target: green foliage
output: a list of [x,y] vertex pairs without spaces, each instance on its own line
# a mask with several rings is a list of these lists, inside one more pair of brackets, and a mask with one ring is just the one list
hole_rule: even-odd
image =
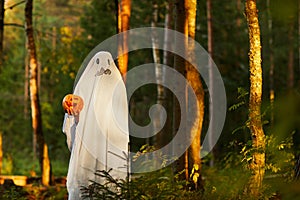
[[22,188],[14,186],[12,186],[8,188],[1,188],[1,190],[5,190],[0,192],[0,199],[11,200],[24,200],[28,199],[24,196],[26,194],[25,190],[22,189]]
[[205,183],[204,193],[203,195],[204,199],[246,199],[247,195],[248,194],[244,194],[244,189],[248,182],[250,175],[250,173],[246,170],[236,166],[231,166],[229,169],[228,166],[224,168],[217,167],[213,168],[205,169],[203,174]]
[[81,17],[81,26],[85,31],[83,35],[86,41],[85,47],[90,50],[104,40],[112,36],[117,32],[116,27],[115,6],[114,1],[107,0],[101,1],[96,0],[92,0],[89,4],[84,7],[84,13],[86,14]]
[[241,87],[239,87],[238,90],[238,95],[237,99],[241,101],[235,104],[230,107],[229,106],[229,111],[233,111],[246,104],[247,103],[247,99],[245,98],[248,98],[249,92],[243,88]]
[[3,158],[2,165],[1,173],[3,174],[10,175],[13,173],[13,160],[11,155],[9,154],[5,154]]
[[103,171],[97,171],[96,175],[106,180],[102,184],[92,181],[90,186],[86,187],[82,187],[82,193],[85,198],[96,199],[131,199],[138,200],[171,199],[192,199],[199,198],[200,192],[195,191],[193,192],[185,190],[186,186],[186,181],[179,181],[177,176],[173,177],[169,167],[159,171],[149,173],[133,175],[130,181],[126,180],[117,180],[110,176],[109,172]]
[[291,152],[292,145],[293,147],[292,135],[287,138],[283,140],[282,140],[277,137],[273,135],[269,135],[271,136],[267,136],[266,141],[266,169],[271,171],[271,174],[278,174],[290,180],[293,178],[293,169],[295,165],[294,160],[294,155],[292,151]]

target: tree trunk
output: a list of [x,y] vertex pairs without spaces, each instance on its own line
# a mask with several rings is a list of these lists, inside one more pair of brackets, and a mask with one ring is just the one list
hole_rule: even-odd
[[0,132],[0,176],[2,173],[3,159],[3,146],[2,143],[3,145],[2,135],[3,135],[1,131]]
[[118,19],[117,17],[118,25],[118,33],[122,33],[121,37],[119,37],[118,52],[119,57],[118,58],[118,67],[123,77],[124,81],[126,80],[125,74],[127,73],[128,61],[128,35],[125,31],[129,30],[129,25],[131,10],[131,0],[121,0],[121,1],[118,6]]
[[[169,29],[173,29],[173,9],[174,5],[173,0],[168,0],[168,4],[167,2],[166,7],[165,24],[165,28]],[[166,51],[164,51],[163,54],[163,64],[170,66],[171,66],[173,65],[172,60],[173,62],[172,58],[173,58],[170,52]],[[172,43],[173,42],[173,38],[172,37],[171,39],[166,30],[164,37],[164,49],[169,49],[169,47]]]
[[[158,36],[153,31],[151,38],[152,36],[152,49],[153,59],[155,67],[155,71],[157,87],[157,98],[156,103],[165,107],[166,103],[165,94],[165,90],[163,86],[164,78],[164,74],[163,69],[161,65],[161,61],[160,54],[158,47]],[[153,27],[157,27],[158,19],[158,5],[156,0],[153,0],[152,5],[152,11],[153,9],[151,26]],[[157,149],[159,149],[164,146],[163,145],[163,139],[165,136],[163,129],[161,131],[157,133],[155,139],[154,143]],[[153,122],[153,128],[155,131],[160,129],[159,128],[163,126],[162,121],[163,123],[163,116],[158,116]]]
[[50,180],[51,174],[51,169],[48,174],[44,174],[46,168],[50,168],[50,162],[45,162],[44,157],[49,157],[44,155],[44,150],[45,144],[42,129],[42,122],[40,104],[39,100],[38,85],[38,64],[35,45],[33,28],[32,21],[33,0],[26,0],[25,11],[26,34],[27,38],[27,47],[29,55],[29,70],[30,74],[29,87],[30,92],[31,110],[32,121],[33,135],[34,140],[37,142],[36,147],[42,174],[42,180],[43,184],[48,185]]
[[[195,116],[192,122],[188,122],[192,125],[188,131],[186,124],[185,127],[186,131],[190,133],[190,137],[195,136],[188,151],[182,157],[177,160],[176,166],[177,171],[183,171],[186,173],[183,174],[186,180],[192,180],[193,185],[196,189],[200,186],[201,178],[200,174],[201,166],[200,151],[201,145],[200,141],[202,125],[204,113],[204,93],[199,73],[191,64],[187,62],[183,59],[178,56],[175,56],[175,62],[174,62],[176,70],[182,74],[186,77],[188,82],[191,86],[197,98],[196,104],[188,108],[189,100],[185,103],[186,107],[182,106],[181,109],[185,109],[183,112],[187,113],[188,112],[187,108],[192,109],[197,111]],[[191,38],[195,38],[196,14],[196,7],[197,3],[196,0],[187,0],[183,1],[179,0],[176,3],[176,11],[177,15],[176,20],[176,30],[182,33]],[[191,60],[195,60],[194,48],[193,43],[189,43],[188,39],[186,38],[185,45],[176,48],[184,48],[187,57]],[[179,109],[176,100],[174,103],[174,118],[175,132],[177,131],[178,125],[182,116],[180,116],[180,107]],[[183,95],[187,96],[186,86],[180,85]]]
[[[191,155],[189,155],[190,159],[189,176],[194,184],[195,188],[198,189],[201,184],[201,175],[200,177],[201,165],[200,153],[201,147],[201,136],[202,126],[204,115],[204,92],[202,84],[199,73],[195,67],[189,63],[186,62],[186,70],[187,74],[186,76],[188,81],[196,95],[197,99],[196,104],[194,109],[197,111],[194,119],[193,124],[190,131],[191,136],[194,136],[194,139],[191,144],[190,149]],[[186,14],[185,35],[191,38],[195,39],[196,21],[196,14],[197,0],[186,0],[185,3]],[[195,55],[193,43],[187,43],[187,55],[191,60],[195,61]],[[193,171],[193,174],[190,172]]]
[[273,125],[274,121],[274,101],[275,97],[274,84],[274,70],[275,66],[274,61],[273,40],[273,26],[273,22],[270,7],[270,0],[267,0],[267,7],[268,25],[269,37],[268,41],[269,47],[269,60],[270,64],[269,73],[269,90],[270,108],[271,106],[270,115],[270,120],[271,126]]
[[[298,69],[300,73],[300,3],[298,0]],[[300,89],[300,80],[298,80],[298,86]]]
[[1,72],[3,65],[3,58],[4,60],[3,49],[4,33],[4,19],[5,13],[4,4],[5,0],[0,0],[0,72]]
[[[163,129],[163,135],[159,138],[157,142],[157,146],[160,148],[166,145],[172,138],[172,120],[173,116],[172,109],[173,101],[172,92],[164,88],[164,103],[163,105],[166,109],[167,113],[167,117],[166,122]],[[166,5],[166,12],[165,16],[164,27],[167,29],[173,29],[173,10],[174,4],[173,0],[168,0],[167,4]],[[174,59],[171,52],[167,51],[163,51],[163,64],[170,67],[173,67],[174,63]],[[174,40],[170,35],[168,31],[166,29],[164,36],[164,44],[163,49],[170,49],[172,44]],[[170,147],[169,152],[172,152],[172,147]],[[165,75],[163,75],[163,80],[165,80]],[[165,74],[165,72],[163,69],[162,73]]]
[[293,34],[294,30],[294,24],[292,19],[289,25],[289,29],[288,38],[289,43],[288,60],[288,70],[287,87],[289,92],[291,92],[294,86],[294,38]]
[[[185,11],[185,5],[183,0],[176,0],[175,3],[175,14],[176,12],[175,27],[176,31],[183,33],[184,33],[185,27],[185,20],[186,16]],[[181,115],[181,109],[183,109],[182,113],[186,113],[186,107],[184,106],[180,107],[180,105],[176,98],[177,97],[174,97],[173,112],[173,133],[175,136],[178,131],[180,123],[182,123],[183,129],[181,130],[185,131],[186,125],[184,121],[186,120],[181,120],[182,116]],[[180,179],[188,179],[188,170],[185,169],[185,161],[186,163],[185,155],[183,155],[177,159],[174,163],[175,173],[181,173],[180,175]],[[185,60],[179,56],[178,55],[174,55],[174,68],[185,77],[186,77],[185,63]],[[179,95],[183,97],[186,96],[186,86],[184,85],[174,83],[181,89],[179,89],[180,93]],[[178,44],[175,40],[175,48],[182,49],[185,51],[186,47],[181,44]],[[182,102],[182,105],[186,105],[186,102]],[[177,148],[179,147],[174,146],[173,149]],[[184,171],[186,173],[182,173]]]
[[[209,88],[211,98],[214,95],[212,94],[214,85],[213,80],[214,76],[212,68],[213,48],[213,40],[212,21],[212,17],[211,8],[212,10],[211,4],[211,0],[207,0],[206,2],[207,12],[207,22],[208,46],[208,52],[211,58],[208,63],[209,65]],[[212,154],[212,158],[210,161],[210,166],[213,166],[214,164],[214,154],[212,140],[213,142],[213,129],[211,129],[211,131],[209,134],[209,149],[212,149],[211,154]],[[213,105],[211,102],[209,105],[210,120],[212,124],[214,123],[213,114],[212,116],[213,110]]]
[[260,30],[258,17],[258,13],[256,5],[256,0],[246,0],[245,10],[248,24],[249,38],[250,47],[249,56],[250,78],[250,89],[249,110],[250,130],[252,137],[252,146],[254,150],[251,163],[250,168],[252,172],[252,176],[250,180],[249,191],[252,195],[257,197],[262,186],[262,183],[265,171],[265,137],[262,125],[261,117],[262,87],[262,78],[261,55],[261,51]]

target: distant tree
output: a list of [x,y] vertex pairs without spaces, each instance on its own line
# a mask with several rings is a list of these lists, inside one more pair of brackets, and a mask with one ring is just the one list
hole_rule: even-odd
[[271,107],[270,114],[270,121],[271,125],[273,125],[274,119],[274,101],[275,97],[274,82],[274,71],[275,65],[274,60],[273,41],[273,34],[272,36],[273,28],[273,21],[271,13],[270,2],[270,0],[267,0],[266,2],[267,12],[268,30],[269,35],[268,37],[269,55],[270,68],[269,69],[269,91],[270,109]]
[[[156,103],[161,105],[166,106],[166,92],[163,86],[164,78],[164,72],[162,67],[161,64],[160,52],[158,48],[158,41],[157,34],[154,32],[151,37],[152,37],[151,42],[152,40],[152,51],[153,59],[155,67],[156,83],[158,84],[156,85],[157,91],[157,96]],[[158,25],[158,20],[159,16],[158,9],[159,6],[157,0],[153,0],[152,3],[152,11],[153,11],[152,15],[152,19],[151,26],[153,27],[157,27]],[[157,134],[156,141],[154,141],[155,145],[158,149],[162,147],[164,142],[164,137],[167,135],[161,132]],[[158,116],[153,122],[154,130],[158,130],[158,128],[162,126],[162,116]]]
[[39,161],[42,174],[42,183],[45,185],[49,185],[51,180],[51,170],[50,163],[48,155],[48,149],[46,144],[44,140],[42,129],[42,121],[40,103],[39,97],[38,82],[38,66],[37,55],[34,37],[33,25],[32,20],[33,0],[26,0],[25,11],[25,22],[27,41],[27,48],[29,55],[29,65],[30,79],[29,86],[30,92],[31,110],[34,145],[36,145],[37,153]]
[[289,45],[288,50],[288,62],[287,66],[288,70],[287,85],[288,91],[291,91],[294,87],[294,76],[295,78],[294,71],[294,42],[295,44],[294,37],[294,20],[292,15],[289,23],[288,40]]
[[[165,89],[164,90],[164,107],[166,108],[167,112],[167,116],[166,123],[162,131],[163,132],[163,136],[157,136],[161,138],[157,141],[157,147],[161,147],[168,143],[172,137],[172,121],[173,116],[172,112],[173,98],[172,94],[169,90]],[[174,27],[174,17],[173,13],[174,9],[174,1],[172,0],[167,0],[165,7],[164,27],[168,29],[173,29]],[[172,67],[174,66],[174,58],[171,52],[165,50],[163,53],[162,63],[165,65]],[[164,38],[164,48],[162,49],[169,49],[173,42],[173,38],[168,34],[168,31],[165,31]],[[163,81],[164,79],[166,77],[163,77]]]
[[[208,34],[207,49],[209,54],[211,58],[213,58],[213,32],[212,27],[213,29],[212,12],[212,4],[211,0],[207,0],[206,2],[207,16],[207,36]],[[213,93],[213,78],[214,76],[212,68],[213,66],[212,60],[213,59],[209,59],[208,63],[209,67],[209,80],[210,80],[209,84],[210,88],[209,87],[210,95],[211,96],[213,96],[212,91]],[[212,124],[214,123],[213,114],[212,116],[213,110],[214,108],[212,103],[210,103],[209,106],[210,120]],[[211,128],[211,133],[209,133],[210,138],[209,141],[209,149],[213,149],[212,140],[213,142],[213,132]],[[213,166],[214,164],[214,151],[211,151],[212,155],[212,159],[210,161],[210,166]]]
[[250,165],[250,168],[252,172],[252,176],[250,180],[249,188],[249,192],[253,195],[257,197],[259,194],[259,190],[261,189],[265,171],[265,137],[262,125],[261,114],[262,90],[263,83],[262,82],[261,52],[260,28],[259,24],[258,13],[256,4],[256,0],[246,0],[245,6],[245,10],[248,24],[249,40],[250,46],[249,56],[250,78],[250,88],[249,111],[250,130],[252,137],[252,146],[254,151],[252,157],[252,161]]
[[5,11],[4,6],[4,1],[6,0],[0,0],[0,73],[3,66],[3,48],[4,32],[4,15]]
[[[297,34],[298,38],[298,69],[300,73],[300,3],[298,0],[298,25],[297,23],[298,27],[298,36]],[[298,80],[298,88],[300,88],[300,80]]]
[[[186,15],[185,10],[185,5],[183,0],[176,0],[174,4],[175,4],[175,9],[174,9],[176,14],[175,19],[175,27],[176,31],[183,33],[184,33],[185,23],[185,19]],[[180,120],[184,117],[180,115],[182,113],[186,113],[186,107],[184,106],[180,107],[180,105],[178,101],[176,101],[176,97],[174,97],[173,112],[173,134],[175,135],[178,131],[180,123],[186,123],[185,122],[185,120]],[[175,173],[180,173],[184,171],[180,176],[181,179],[188,179],[188,169],[186,169],[187,159],[188,154],[186,151],[185,154],[178,158],[174,163],[174,167]],[[174,68],[186,78],[185,63],[184,59],[177,55],[174,55]],[[186,86],[181,84],[178,84],[174,83],[179,86],[178,87],[181,96],[185,96],[186,94],[185,95]],[[181,44],[177,44],[175,40],[175,48],[185,48],[183,49],[184,51],[186,47]],[[183,130],[181,131],[187,131],[185,130],[185,125],[183,124]],[[187,102],[182,102],[183,106]],[[183,110],[181,113],[181,108]]]

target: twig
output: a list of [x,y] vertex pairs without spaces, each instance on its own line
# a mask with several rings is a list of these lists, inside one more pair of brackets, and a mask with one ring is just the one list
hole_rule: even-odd
[[23,28],[25,28],[24,25],[19,24],[15,23],[4,23],[4,26],[13,26]]
[[12,9],[17,6],[26,2],[25,0],[21,1],[12,5],[7,7],[6,9],[5,7],[5,10],[10,9]]

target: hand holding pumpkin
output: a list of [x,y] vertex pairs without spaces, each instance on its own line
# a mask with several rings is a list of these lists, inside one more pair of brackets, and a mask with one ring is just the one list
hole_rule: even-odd
[[63,98],[62,105],[66,113],[68,113],[70,115],[78,116],[81,111],[83,108],[84,104],[83,99],[79,96],[71,94],[68,94]]

